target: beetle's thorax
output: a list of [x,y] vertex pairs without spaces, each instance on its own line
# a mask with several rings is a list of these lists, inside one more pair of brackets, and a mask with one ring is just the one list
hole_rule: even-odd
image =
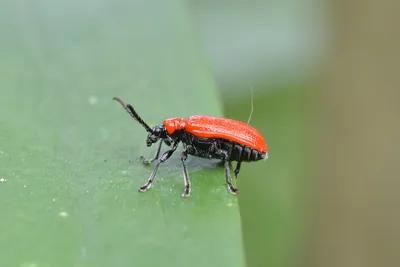
[[173,118],[169,119],[165,119],[163,123],[165,127],[168,134],[171,135],[175,133],[175,131],[180,131],[185,129],[187,119],[183,118]]

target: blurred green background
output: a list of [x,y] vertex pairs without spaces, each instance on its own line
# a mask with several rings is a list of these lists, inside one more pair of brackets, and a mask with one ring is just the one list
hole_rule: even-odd
[[[251,1],[139,1],[49,1],[3,0],[0,4],[0,266],[42,267],[53,266],[353,266],[392,266],[397,251],[399,216],[390,209],[379,209],[398,203],[398,190],[383,178],[399,176],[397,170],[386,171],[387,162],[397,162],[398,129],[389,129],[398,118],[398,106],[388,70],[397,70],[391,56],[383,55],[392,43],[394,20],[385,25],[386,19],[394,17],[389,6],[381,12],[378,5],[366,5],[361,1],[319,1],[313,0]],[[153,167],[140,165],[139,156],[151,157],[156,149],[145,146],[146,132],[111,98],[116,95],[133,105],[150,126],[158,124],[165,118],[197,114],[221,116],[247,122],[253,105],[254,111],[250,123],[265,136],[269,149],[269,160],[243,165],[237,185],[241,192],[237,198],[230,195],[226,188],[223,168],[216,162],[190,158],[188,163],[193,189],[191,199],[182,199],[183,181],[179,152],[161,167],[155,185],[143,195],[136,192],[150,174]],[[386,206],[382,198],[392,196]],[[347,12],[351,6],[358,13]]]

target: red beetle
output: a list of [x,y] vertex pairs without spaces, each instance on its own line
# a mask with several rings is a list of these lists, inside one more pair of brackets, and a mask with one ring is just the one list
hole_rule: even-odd
[[[161,140],[154,158],[148,159],[141,158],[142,162],[148,164],[158,159],[158,161],[150,177],[144,185],[139,188],[139,191],[143,192],[147,190],[154,181],[160,164],[165,161],[174,153],[178,146],[179,142],[183,142],[184,150],[181,154],[181,159],[183,166],[185,187],[183,196],[186,197],[190,196],[191,186],[187,169],[185,162],[188,155],[211,159],[213,158],[224,160],[226,179],[229,189],[232,194],[236,195],[239,191],[231,184],[230,165],[230,161],[238,161],[234,173],[236,180],[239,173],[242,161],[248,162],[255,161],[268,158],[268,150],[267,145],[263,137],[256,129],[245,123],[230,119],[196,115],[188,118],[173,118],[164,120],[163,124],[151,128],[144,122],[131,105],[125,103],[118,97],[112,98],[119,102],[133,118],[139,122],[146,130],[149,133],[147,137],[147,147]],[[159,159],[161,147],[163,142],[172,148],[164,152]]]

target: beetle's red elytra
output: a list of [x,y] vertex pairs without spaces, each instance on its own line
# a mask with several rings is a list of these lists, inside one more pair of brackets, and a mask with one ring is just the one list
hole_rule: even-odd
[[166,128],[169,135],[173,134],[176,131],[184,130],[189,133],[202,138],[218,138],[232,141],[245,146],[264,152],[268,153],[268,148],[263,136],[254,128],[243,122],[230,119],[208,116],[194,115],[186,119],[182,118],[173,118],[165,120],[163,123]]
[[[164,120],[162,124],[151,128],[144,122],[131,105],[125,103],[118,97],[112,98],[119,102],[129,114],[143,126],[148,133],[147,140],[147,147],[160,141],[157,151],[154,157],[150,159],[145,159],[141,156],[141,161],[146,164],[158,160],[154,169],[150,177],[144,185],[139,188],[139,191],[144,192],[151,186],[155,179],[160,164],[164,162],[174,153],[181,141],[185,150],[181,154],[185,187],[183,197],[189,197],[191,192],[191,185],[186,165],[186,160],[188,155],[192,155],[198,157],[212,159],[212,158],[224,160],[226,179],[229,191],[236,196],[238,189],[231,184],[230,162],[236,161],[237,163],[234,173],[236,180],[240,171],[241,162],[247,162],[256,161],[268,158],[268,148],[264,138],[256,129],[246,123],[230,119],[207,116],[195,115],[188,118],[173,118]],[[159,158],[162,145],[163,143],[172,148],[164,152]]]

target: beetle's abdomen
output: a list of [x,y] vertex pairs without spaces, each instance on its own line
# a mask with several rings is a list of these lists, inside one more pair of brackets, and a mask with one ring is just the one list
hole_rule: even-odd
[[267,152],[263,152],[259,150],[233,142],[228,142],[224,140],[220,140],[218,143],[220,148],[227,151],[229,156],[229,160],[232,161],[242,161],[247,162],[256,161],[268,158],[268,154]]
[[242,161],[247,162],[256,161],[268,158],[268,153],[257,150],[234,142],[220,139],[201,138],[188,133],[184,133],[182,142],[187,145],[187,152],[191,155],[204,158],[210,158],[223,159],[222,155],[218,151],[222,150],[227,152],[229,161]]

